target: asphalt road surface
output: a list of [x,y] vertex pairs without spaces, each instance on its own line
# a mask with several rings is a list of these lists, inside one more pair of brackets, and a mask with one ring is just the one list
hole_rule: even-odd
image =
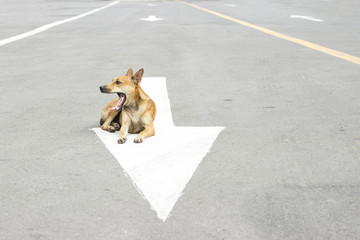
[[[0,46],[0,134],[0,240],[35,239],[133,239],[138,240],[251,239],[360,239],[360,69],[358,64],[261,32],[177,1],[120,1],[119,3],[90,15],[52,28],[29,37]],[[145,69],[145,77],[166,77],[173,118],[176,126],[225,126],[184,190],[166,222],[160,220],[104,145],[90,128],[98,127],[101,108],[113,97],[101,94],[98,87],[119,75],[124,75],[129,67]],[[192,1],[197,6],[354,56],[360,56],[360,2],[347,0],[302,0],[296,1],[260,0]],[[69,18],[108,5],[110,1],[2,0],[0,4],[0,40],[30,31],[44,25]],[[149,16],[164,19],[152,22],[139,19]],[[322,21],[290,17],[293,15],[308,16]]]

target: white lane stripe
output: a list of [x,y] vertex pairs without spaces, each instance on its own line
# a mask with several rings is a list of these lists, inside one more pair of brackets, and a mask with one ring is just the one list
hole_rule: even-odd
[[42,26],[35,29],[18,35],[8,38],[1,40],[0,41],[0,46],[6,45],[6,44],[32,36],[42,32],[59,25],[76,20],[95,13],[110,7],[114,5],[119,3],[119,1],[115,1],[111,3],[99,8],[90,11],[73,17],[58,21],[48,24]]
[[322,22],[324,20],[315,18],[308,16],[293,15],[292,16],[291,14],[290,18],[299,18],[312,21]]

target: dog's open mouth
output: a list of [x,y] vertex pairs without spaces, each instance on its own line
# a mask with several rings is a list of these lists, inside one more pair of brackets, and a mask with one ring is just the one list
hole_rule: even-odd
[[111,110],[120,111],[126,99],[126,95],[123,93],[117,93],[119,97],[119,98],[115,106],[116,107],[110,108],[108,109]]

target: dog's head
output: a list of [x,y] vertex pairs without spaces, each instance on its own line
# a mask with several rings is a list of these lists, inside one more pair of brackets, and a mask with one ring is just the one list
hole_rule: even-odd
[[112,83],[110,83],[106,85],[100,86],[100,91],[103,93],[123,93],[128,96],[132,93],[140,82],[142,78],[144,72],[144,68],[139,70],[133,75],[133,71],[131,67],[127,72],[125,76],[121,76],[113,78],[111,82]]
[[123,76],[115,77],[110,83],[106,85],[100,86],[100,91],[103,93],[117,93],[119,97],[119,100],[116,105],[114,109],[114,110],[119,111],[121,108],[123,104],[130,95],[132,95],[140,82],[142,78],[144,71],[144,69],[139,69],[134,75],[131,67],[127,72],[125,76]]

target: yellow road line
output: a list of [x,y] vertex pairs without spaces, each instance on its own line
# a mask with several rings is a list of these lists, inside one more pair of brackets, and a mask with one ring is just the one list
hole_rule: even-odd
[[194,4],[178,0],[177,1],[190,6],[217,16],[242,25],[262,32],[294,43],[322,52],[345,60],[356,64],[360,64],[360,58],[349,54],[328,48],[317,44],[313,43],[300,39],[276,32],[269,29],[252,24],[232,17],[213,11],[199,6]]

